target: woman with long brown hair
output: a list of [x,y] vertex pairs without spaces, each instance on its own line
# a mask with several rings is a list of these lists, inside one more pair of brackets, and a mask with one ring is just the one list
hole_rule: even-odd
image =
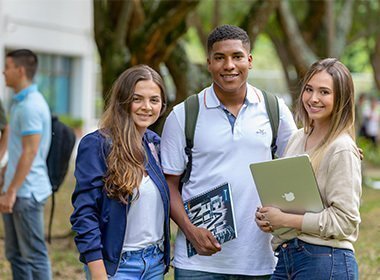
[[272,246],[278,259],[278,263],[271,279],[358,279],[358,267],[355,256],[353,243],[358,239],[360,216],[359,210],[361,193],[361,177],[360,156],[355,144],[354,117],[354,87],[351,75],[346,66],[334,58],[327,58],[313,64],[303,79],[302,89],[298,104],[298,119],[304,126],[290,138],[284,156],[293,156],[306,153],[310,156],[325,209],[318,213],[293,214],[283,212],[279,209],[272,207],[262,207],[256,214],[256,223],[263,231],[268,232],[281,228],[292,228],[280,234],[273,233]]
[[85,265],[86,279],[162,279],[168,268],[170,255],[169,224],[169,191],[160,164],[158,135],[148,129],[165,111],[166,99],[163,81],[158,73],[146,65],[138,65],[124,71],[114,83],[110,92],[109,104],[101,119],[100,128],[84,137],[79,145],[75,171],[76,187],[72,197],[74,211],[71,217],[72,228],[76,233],[75,241],[80,254],[80,259]]

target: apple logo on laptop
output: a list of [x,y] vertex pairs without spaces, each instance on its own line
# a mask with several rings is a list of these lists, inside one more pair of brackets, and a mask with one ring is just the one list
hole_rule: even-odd
[[294,193],[292,192],[287,192],[289,193],[285,193],[281,196],[288,202],[290,202],[294,200],[295,198]]

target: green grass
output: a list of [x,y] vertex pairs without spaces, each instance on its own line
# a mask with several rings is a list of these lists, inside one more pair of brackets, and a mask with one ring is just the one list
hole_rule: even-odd
[[[70,229],[69,217],[72,211],[71,201],[70,199],[72,191],[74,187],[74,180],[71,173],[66,179],[64,184],[56,196],[56,208],[53,226],[53,238],[52,243],[49,247],[49,252],[52,264],[53,274],[55,280],[61,280],[65,279],[75,280],[84,279],[84,275],[82,271],[82,265],[79,261],[77,252]],[[365,280],[372,280],[379,279],[380,271],[380,223],[378,222],[380,214],[380,190],[375,190],[364,186],[363,190],[361,212],[362,222],[360,226],[360,233],[358,241],[355,243],[356,253],[359,265],[360,275],[360,279]],[[5,260],[3,248],[4,238],[2,219],[0,219],[0,279],[5,280],[11,280],[11,275],[9,263]],[[46,228],[47,226],[51,200],[46,204]],[[165,278],[167,280],[173,279],[173,270],[171,269],[169,273]],[[172,237],[174,240],[175,232],[175,225],[172,228]],[[379,169],[379,176],[380,178],[380,167]]]
[[379,279],[380,271],[380,225],[379,221],[380,211],[380,190],[376,190],[366,187],[363,190],[361,212],[362,222],[360,226],[360,231],[359,238],[355,245],[356,253],[359,265],[361,279],[366,279],[370,280],[375,279]]
[[[66,279],[75,280],[84,279],[84,275],[82,273],[82,266],[78,260],[78,256],[71,232],[69,218],[73,209],[71,205],[71,196],[74,186],[74,179],[71,172],[69,173],[55,198],[56,202],[52,231],[52,242],[48,247],[50,258],[52,264],[53,276],[54,279]],[[0,219],[0,279],[5,280],[12,280],[9,263],[6,260],[4,254],[4,235],[2,219]],[[50,215],[51,203],[51,199],[49,199],[45,208],[45,227],[47,232],[48,223]]]

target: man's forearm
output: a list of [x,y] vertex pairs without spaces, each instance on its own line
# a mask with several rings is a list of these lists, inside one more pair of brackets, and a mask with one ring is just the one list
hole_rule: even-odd
[[181,195],[178,188],[179,184],[180,176],[175,176],[168,175],[166,176],[170,191],[171,201],[170,203],[171,207],[171,217],[195,248],[199,255],[211,255],[221,250],[221,246],[209,230],[203,228],[199,228],[192,224],[185,210],[182,199]]
[[184,233],[187,236],[189,233],[189,228],[190,230],[193,226],[184,208],[182,199],[180,194],[178,190],[176,191],[171,188],[170,189],[170,194],[171,198],[170,202],[171,210],[171,217],[172,219]]
[[16,204],[17,192],[21,186],[29,172],[31,168],[35,155],[32,151],[27,152],[23,151],[17,165],[15,173],[8,188],[6,192],[0,196],[0,212],[5,213],[12,213],[15,202]]
[[171,218],[185,234],[185,236],[189,228],[191,228],[192,224],[188,217],[188,216],[184,208],[184,207],[181,195],[179,191],[180,176],[168,175],[166,177],[170,192],[170,196]]

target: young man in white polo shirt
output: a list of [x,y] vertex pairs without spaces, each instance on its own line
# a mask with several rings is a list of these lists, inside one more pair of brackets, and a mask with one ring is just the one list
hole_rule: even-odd
[[[183,103],[175,106],[165,123],[161,144],[163,169],[170,187],[171,203],[171,216],[180,229],[176,239],[174,261],[176,279],[268,279],[275,266],[275,259],[270,244],[270,236],[261,232],[254,222],[255,211],[260,202],[249,168],[250,163],[271,159],[271,148],[272,132],[263,97],[262,92],[247,83],[248,72],[252,65],[250,41],[246,32],[236,26],[224,25],[217,28],[209,35],[207,64],[213,80],[213,84],[199,93],[199,112],[194,139],[192,170],[190,179],[183,187],[181,196],[179,190],[180,176],[185,170],[187,159],[185,152],[184,120],[185,116]],[[238,237],[221,246],[208,230],[195,227],[188,218],[182,202],[224,182],[228,182],[231,186]],[[280,120],[277,140],[278,154],[282,154],[290,136],[296,129],[292,115],[282,100],[279,100],[279,110]],[[194,246],[199,254],[188,258],[186,251],[186,237]]]

